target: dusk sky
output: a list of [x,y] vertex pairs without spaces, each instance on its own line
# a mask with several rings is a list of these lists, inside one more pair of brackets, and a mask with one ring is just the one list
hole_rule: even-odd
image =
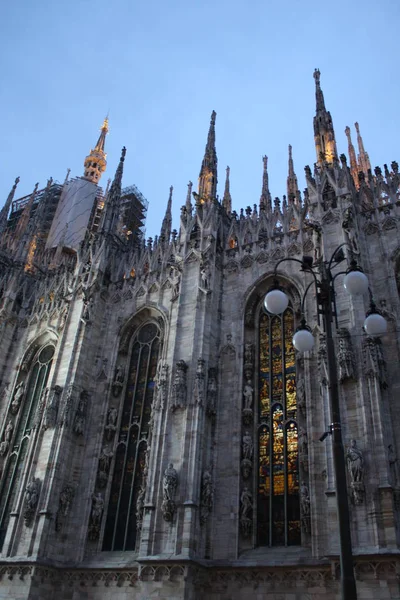
[[180,208],[184,203],[189,179],[196,185],[212,110],[217,111],[216,140],[219,168],[219,193],[222,198],[226,165],[231,167],[231,194],[235,211],[260,201],[263,154],[269,157],[270,190],[273,197],[286,194],[287,148],[291,144],[300,187],[304,188],[304,166],[315,162],[312,121],[315,111],[313,68],[319,67],[326,104],[332,115],[339,151],[348,154],[344,128],[350,125],[355,143],[354,121],[358,121],[373,166],[400,160],[398,147],[400,91],[398,68],[400,12],[400,0],[337,0],[333,2],[288,0],[284,2],[221,0],[192,1],[74,0],[67,2],[21,0],[3,5],[0,27],[1,65],[0,104],[2,118],[0,152],[0,207],[4,202],[17,175],[22,177],[16,197],[30,193],[37,180],[43,188],[50,176],[62,182],[69,167],[73,176],[83,175],[83,160],[95,143],[104,117],[109,110],[110,132],[107,140],[108,166],[101,185],[114,175],[122,146],[127,146],[123,186],[135,183],[150,203],[147,222],[147,236],[158,235],[171,183],[174,187],[173,227],[178,228]]

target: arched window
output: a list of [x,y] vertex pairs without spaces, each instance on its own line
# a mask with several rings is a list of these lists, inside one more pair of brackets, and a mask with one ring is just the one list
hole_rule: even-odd
[[123,406],[118,440],[115,455],[116,456],[103,542],[103,550],[135,550],[138,528],[137,517],[138,495],[143,493],[147,444],[150,433],[151,410],[154,391],[156,371],[160,347],[160,331],[156,323],[147,323],[138,330],[133,339],[128,376]]
[[257,500],[257,541],[259,546],[280,546],[301,544],[298,450],[297,404],[296,391],[295,354],[292,342],[294,327],[293,309],[289,307],[282,316],[270,315],[261,310],[259,324],[259,350],[258,463]]
[[[33,434],[37,409],[40,398],[45,390],[55,349],[53,345],[46,345],[37,353],[32,362],[26,382],[25,397],[22,399],[23,380],[20,375],[18,385],[14,393],[14,397],[10,407],[10,412],[5,419],[5,430],[3,434],[4,452],[6,458],[0,485],[0,550],[3,545],[10,517],[10,513],[13,509],[17,493],[19,489],[24,468],[24,464],[30,440]],[[17,399],[18,389],[21,389],[21,407]],[[12,433],[7,436],[7,430]]]

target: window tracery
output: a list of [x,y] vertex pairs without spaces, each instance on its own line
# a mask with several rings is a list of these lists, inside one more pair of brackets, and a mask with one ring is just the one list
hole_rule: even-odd
[[[20,487],[22,476],[25,471],[24,464],[27,454],[29,443],[34,433],[38,408],[45,391],[55,350],[54,345],[48,344],[41,347],[32,361],[27,378],[25,398],[20,395],[24,388],[21,376],[15,390],[13,400],[10,406],[10,415],[16,415],[14,422],[6,418],[7,423],[13,423],[13,429],[9,440],[7,440],[10,450],[5,460],[0,486],[0,550],[3,546],[10,518],[10,513],[13,509],[17,494]],[[25,367],[26,356],[20,371]],[[18,406],[15,402],[18,397]]]
[[294,318],[293,311],[290,306],[282,316],[273,316],[261,311],[259,325],[259,360],[258,457],[257,526],[257,543],[261,546],[292,545],[300,544],[301,539],[300,516],[298,442],[296,379],[295,352],[292,343],[294,328]]
[[147,455],[151,432],[152,408],[158,359],[161,345],[160,330],[156,324],[147,322],[137,331],[133,338],[129,368],[118,438],[115,454],[115,461],[103,541],[103,550],[135,550],[137,539],[140,532],[147,471]]

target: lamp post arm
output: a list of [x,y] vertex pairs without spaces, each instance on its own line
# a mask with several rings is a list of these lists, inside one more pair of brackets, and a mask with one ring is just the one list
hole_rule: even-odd
[[317,284],[316,280],[312,280],[308,285],[303,295],[301,305],[301,312],[303,316],[304,314],[304,306],[306,297],[308,292],[312,285],[313,286],[315,283],[316,293],[318,293]]

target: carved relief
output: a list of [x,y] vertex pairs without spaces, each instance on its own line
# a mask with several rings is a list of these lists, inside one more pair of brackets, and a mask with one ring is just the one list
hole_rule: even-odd
[[170,462],[167,468],[164,473],[163,480],[163,500],[161,508],[163,515],[164,521],[172,522],[176,507],[174,500],[177,487],[178,483],[178,476],[177,471],[173,468],[173,464]]
[[194,403],[197,405],[202,407],[204,405],[205,387],[205,362],[203,359],[199,358],[197,363],[197,367],[196,371],[194,389]]
[[60,396],[63,389],[57,385],[50,391],[45,411],[43,425],[44,429],[54,428],[56,426]]
[[346,455],[348,472],[350,477],[350,483],[352,491],[352,497],[354,504],[358,505],[362,503],[365,491],[364,486],[364,460],[362,451],[357,446],[356,440],[353,439],[350,446],[347,449]]
[[84,433],[86,422],[86,418],[87,404],[89,396],[88,392],[84,390],[81,391],[78,406],[75,413],[73,425],[73,432],[78,436],[83,435]]
[[339,343],[338,357],[339,373],[339,379],[342,383],[349,379],[355,379],[355,362],[354,353],[352,348],[350,335],[348,330],[345,328],[338,329]]
[[72,483],[67,483],[63,488],[60,494],[59,500],[59,504],[55,519],[55,529],[57,532],[61,530],[64,522],[68,516],[70,509],[75,493],[75,487]]
[[124,370],[122,366],[118,365],[116,368],[112,385],[112,389],[114,397],[118,397],[120,394],[122,390],[124,383]]
[[92,495],[92,505],[89,523],[88,534],[89,540],[94,541],[98,540],[100,531],[101,524],[104,508],[104,501],[103,497],[101,493],[97,493]]
[[187,377],[186,373],[188,368],[184,360],[179,360],[176,365],[174,381],[172,389],[171,403],[170,406],[171,410],[173,411],[179,408],[186,408],[187,384]]
[[253,498],[251,493],[249,489],[245,487],[242,492],[240,498],[240,526],[243,537],[247,538],[250,537],[252,529],[252,520],[253,502]]
[[30,526],[32,524],[33,518],[35,514],[38,503],[40,490],[40,479],[36,478],[32,478],[30,482],[27,485],[25,493],[24,512],[24,521],[26,526]]
[[202,477],[201,488],[200,511],[200,522],[203,526],[206,522],[212,509],[213,503],[214,492],[212,480],[212,474],[211,467],[207,467],[203,472]]

